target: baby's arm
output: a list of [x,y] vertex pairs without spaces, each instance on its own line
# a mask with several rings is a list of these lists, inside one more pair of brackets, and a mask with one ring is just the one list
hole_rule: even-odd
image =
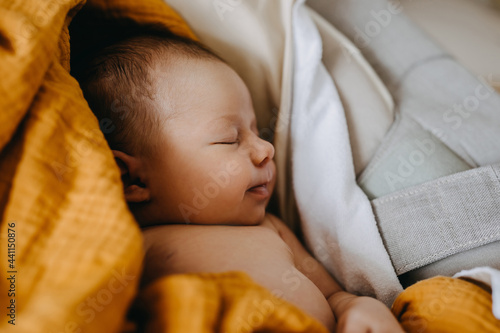
[[375,333],[380,332],[404,332],[390,311],[384,304],[373,298],[367,297],[361,297],[345,292],[334,279],[318,261],[311,256],[298,240],[292,231],[280,220],[272,215],[268,215],[268,217],[279,233],[282,238],[292,251],[296,268],[309,278],[320,290],[327,300],[335,316],[337,323],[337,332],[370,332]]

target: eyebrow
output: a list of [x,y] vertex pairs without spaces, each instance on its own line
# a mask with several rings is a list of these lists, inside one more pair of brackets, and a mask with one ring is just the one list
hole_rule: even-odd
[[[212,120],[207,124],[211,125],[214,123],[219,123],[223,121],[227,123],[228,125],[232,125],[238,122],[239,121],[239,117],[234,115],[224,115]],[[255,126],[258,129],[256,117],[253,117],[252,122],[251,120],[250,126],[251,128]]]
[[210,128],[217,127],[228,126],[228,127],[235,124],[236,122],[236,117],[227,115],[225,115],[212,120],[208,122],[207,126],[212,127]]
[[232,115],[224,115],[217,118],[216,118],[209,122],[210,123],[218,122],[219,121],[224,120],[228,122],[235,122],[235,121],[237,117]]

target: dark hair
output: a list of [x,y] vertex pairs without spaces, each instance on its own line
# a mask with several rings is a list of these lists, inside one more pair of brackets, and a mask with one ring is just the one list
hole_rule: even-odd
[[85,98],[93,112],[99,120],[100,127],[106,138],[111,148],[123,151],[129,154],[146,153],[151,153],[155,146],[149,135],[156,133],[163,124],[162,118],[158,112],[154,112],[152,78],[154,64],[160,59],[179,56],[195,59],[201,59],[223,61],[220,57],[199,42],[176,35],[161,27],[150,26],[137,28],[132,31],[127,31],[107,45],[102,45],[96,50],[87,53],[72,62],[72,74],[79,82]]

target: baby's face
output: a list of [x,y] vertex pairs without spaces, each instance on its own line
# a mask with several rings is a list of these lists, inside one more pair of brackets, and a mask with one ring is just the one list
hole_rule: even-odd
[[160,68],[156,86],[156,97],[160,111],[170,116],[163,127],[156,160],[149,160],[148,167],[152,200],[156,200],[158,212],[154,215],[160,216],[163,223],[178,223],[252,225],[259,223],[265,217],[265,209],[274,187],[275,179],[274,148],[270,143],[259,138],[255,115],[248,89],[238,75],[229,67],[221,62],[195,59],[182,59],[180,65]]

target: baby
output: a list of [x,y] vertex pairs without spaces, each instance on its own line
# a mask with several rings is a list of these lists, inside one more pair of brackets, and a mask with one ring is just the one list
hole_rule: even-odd
[[136,34],[107,47],[94,57],[77,76],[90,106],[98,118],[121,171],[125,197],[132,212],[143,229],[146,252],[143,286],[168,274],[211,272],[244,271],[259,284],[305,311],[333,332],[403,332],[396,320],[383,304],[372,298],[355,296],[344,291],[323,267],[305,249],[288,227],[276,217],[265,213],[275,182],[274,147],[259,137],[250,94],[242,80],[224,61],[200,44],[154,29],[145,34]]

